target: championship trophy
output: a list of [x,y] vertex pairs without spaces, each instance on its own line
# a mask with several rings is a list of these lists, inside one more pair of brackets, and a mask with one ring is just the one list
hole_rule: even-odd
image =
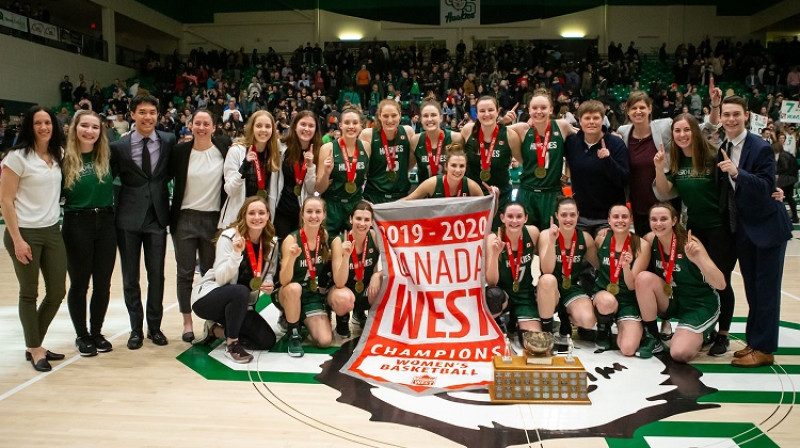
[[572,355],[573,345],[570,339],[567,356],[552,356],[554,341],[552,333],[546,332],[526,332],[522,335],[525,350],[522,356],[514,356],[507,337],[503,356],[495,356],[493,361],[494,373],[493,383],[489,387],[491,401],[497,403],[579,404],[591,404],[588,394],[588,382],[587,373],[580,360]]

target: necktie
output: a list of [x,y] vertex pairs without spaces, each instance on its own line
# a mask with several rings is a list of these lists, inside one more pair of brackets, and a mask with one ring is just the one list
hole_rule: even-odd
[[142,152],[141,167],[145,174],[149,177],[151,174],[151,158],[150,153],[148,148],[148,144],[150,139],[146,137],[142,139]]
[[[727,205],[729,226],[732,233],[736,232],[737,226],[737,214],[735,200],[735,190],[725,175],[724,185],[722,188],[722,194],[727,197],[725,198]],[[723,141],[722,146],[730,159],[732,155],[733,145],[731,141]]]

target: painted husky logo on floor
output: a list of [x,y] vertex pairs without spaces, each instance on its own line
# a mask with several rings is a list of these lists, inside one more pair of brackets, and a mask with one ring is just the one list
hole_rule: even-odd
[[578,340],[575,352],[588,371],[591,405],[491,405],[487,391],[450,392],[431,396],[415,396],[384,387],[374,386],[339,372],[349,358],[357,341],[353,339],[335,353],[315,379],[342,392],[339,402],[347,403],[372,413],[372,419],[422,428],[466,446],[475,447],[517,445],[540,439],[572,437],[608,437],[631,438],[636,429],[648,423],[681,413],[718,406],[713,404],[697,404],[697,398],[716,391],[700,382],[701,373],[690,365],[674,363],[667,355],[647,360],[623,357],[619,352],[594,353],[594,346]]

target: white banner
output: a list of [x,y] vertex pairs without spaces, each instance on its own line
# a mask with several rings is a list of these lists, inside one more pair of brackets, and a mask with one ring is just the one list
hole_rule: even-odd
[[456,27],[469,26],[476,26],[480,25],[480,0],[441,0],[440,5],[440,26]]
[[2,9],[0,9],[0,22],[3,26],[25,32],[29,31],[28,30],[28,26],[27,17]]
[[760,134],[763,129],[767,127],[768,119],[769,117],[750,112],[750,126],[749,131],[755,133]]
[[495,355],[502,355],[503,336],[484,304],[484,240],[491,223],[494,197],[450,198],[388,203],[375,206],[375,223],[382,249],[383,281],[378,304],[373,306],[360,341],[351,358],[341,371],[360,379],[405,391],[426,394],[452,390],[485,387],[493,378],[492,360]]
[[790,101],[784,100],[781,106],[780,121],[784,123],[800,123],[800,109],[798,106],[798,101]]
[[54,25],[36,20],[32,19],[28,19],[30,27],[30,33],[36,35],[58,41],[59,39],[58,27]]

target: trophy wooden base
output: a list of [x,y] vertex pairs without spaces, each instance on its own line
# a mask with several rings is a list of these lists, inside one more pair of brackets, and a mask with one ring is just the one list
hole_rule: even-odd
[[552,364],[528,364],[526,356],[512,356],[512,363],[504,363],[501,356],[495,356],[493,361],[494,373],[494,381],[489,387],[491,401],[497,403],[580,404],[591,404],[588,394],[588,380],[586,371],[579,359],[573,356],[573,363],[567,363],[564,357],[552,357]]

